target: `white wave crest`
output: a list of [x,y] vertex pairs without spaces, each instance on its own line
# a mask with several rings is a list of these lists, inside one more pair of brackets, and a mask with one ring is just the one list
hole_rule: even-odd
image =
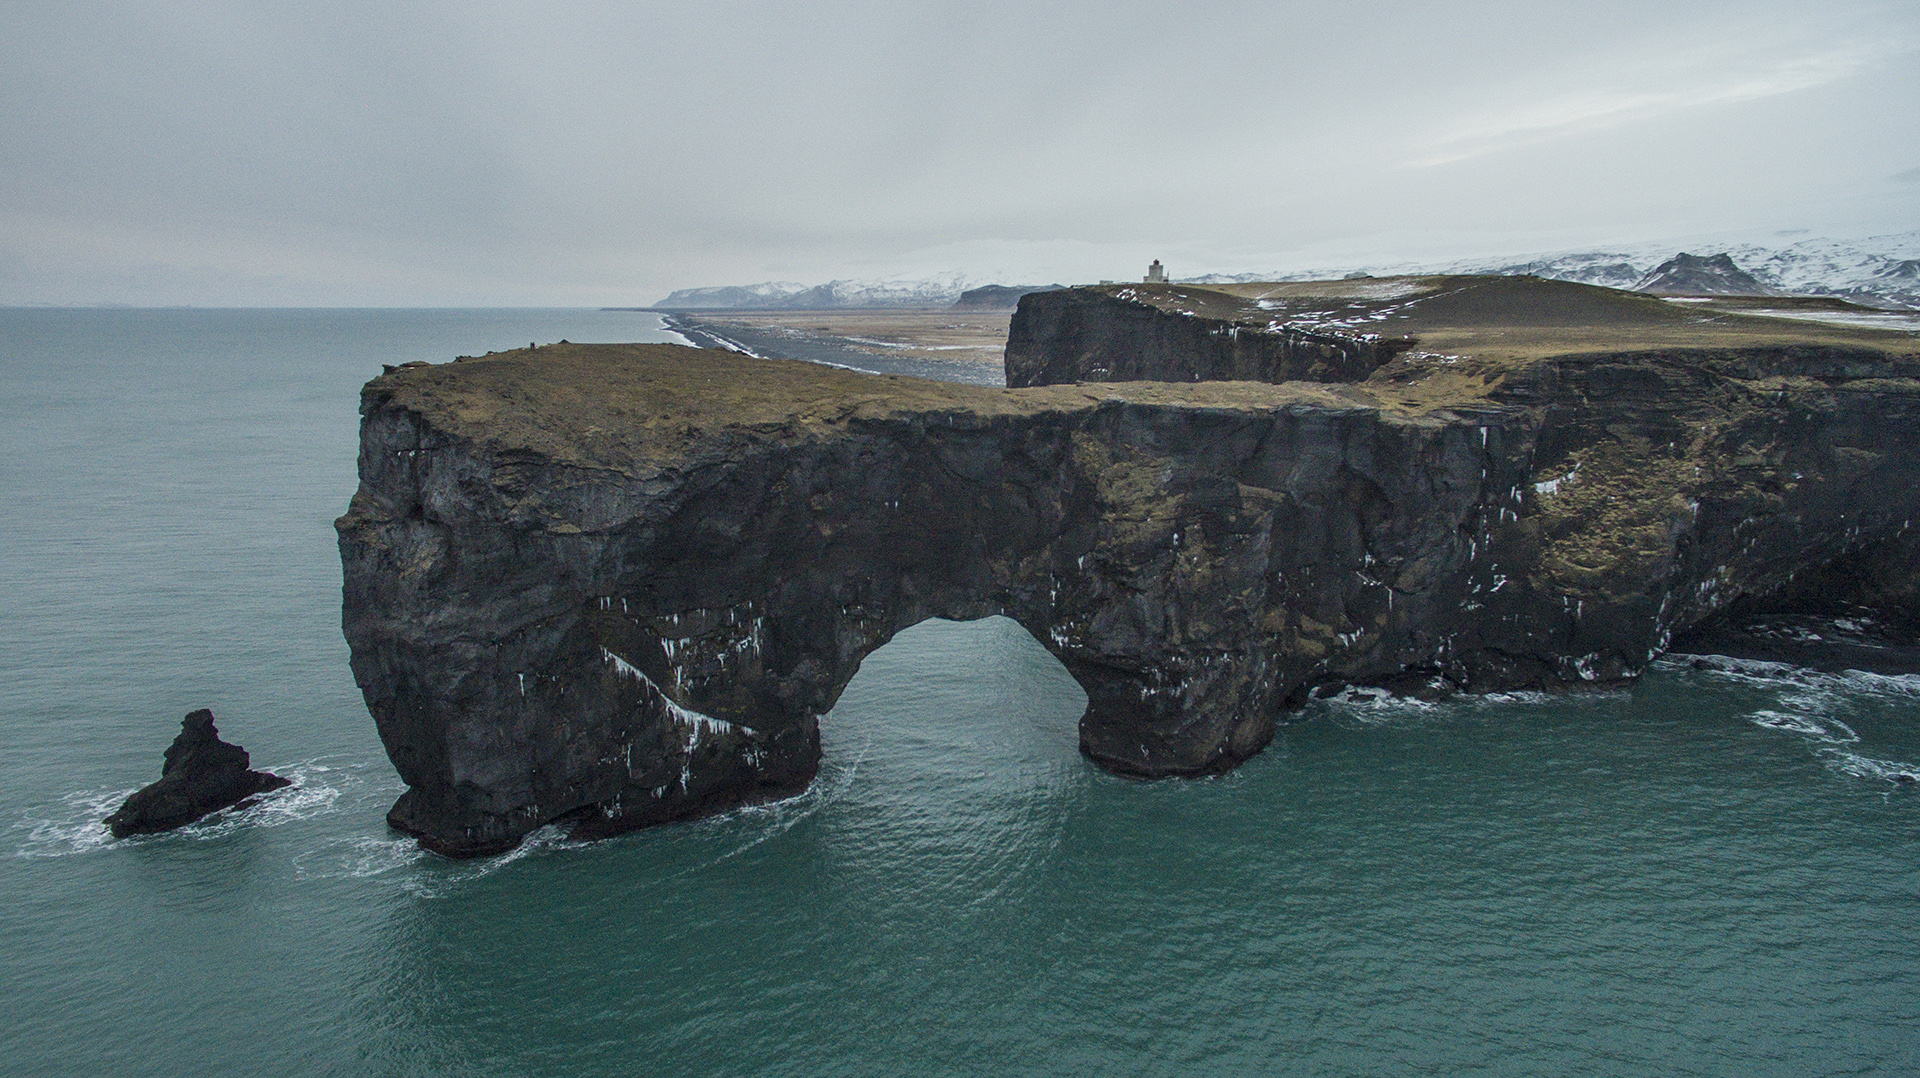
[[82,791],[66,795],[57,804],[35,806],[27,810],[22,819],[11,826],[10,832],[26,832],[13,851],[15,856],[32,858],[66,856],[91,852],[104,848],[114,841],[103,821],[136,789]]
[[1773,686],[1786,682],[1818,691],[1863,695],[1879,698],[1908,699],[1920,697],[1920,674],[1884,674],[1852,669],[1831,673],[1781,662],[1741,659],[1717,655],[1675,655],[1662,657],[1656,664],[1666,669],[1697,674],[1738,683]]
[[1357,690],[1359,695],[1350,689],[1323,701],[1328,710],[1342,717],[1363,725],[1382,726],[1430,718],[1447,708],[1447,704],[1391,694],[1383,689],[1364,687]]
[[532,832],[514,849],[495,856],[461,861],[453,861],[424,853],[414,861],[422,870],[402,882],[403,889],[416,898],[429,899],[444,897],[455,887],[490,875],[522,859],[551,850],[565,850],[585,847],[587,843],[569,839],[563,826],[550,824]]
[[1859,744],[1863,737],[1847,722],[1837,717],[1864,702],[1909,707],[1920,692],[1920,675],[1888,675],[1856,670],[1828,673],[1782,663],[1735,659],[1723,656],[1684,656],[1668,664],[1671,669],[1774,692],[1776,707],[1755,710],[1745,717],[1755,725],[1799,737],[1830,769],[1850,777],[1904,784],[1920,783],[1920,768],[1913,764],[1869,757],[1842,747]]
[[1844,774],[1859,778],[1891,782],[1904,785],[1920,783],[1920,767],[1910,763],[1872,758],[1849,752],[1830,751],[1828,755],[1829,765]]
[[1845,722],[1829,716],[1816,716],[1798,711],[1793,712],[1764,709],[1748,715],[1750,721],[1762,727],[1801,735],[1813,741],[1828,744],[1846,744],[1860,741],[1859,735]]
[[[1394,694],[1385,689],[1371,686],[1351,686],[1336,695],[1314,702],[1329,714],[1366,726],[1382,726],[1451,719],[1470,719],[1474,721],[1498,721],[1509,716],[1530,714],[1542,707],[1579,703],[1600,699],[1623,699],[1628,695],[1624,689],[1591,690],[1575,693],[1555,693],[1533,690],[1519,690],[1485,693],[1458,693],[1436,700],[1424,700],[1414,697]],[[1358,700],[1351,695],[1356,691],[1363,695]]]

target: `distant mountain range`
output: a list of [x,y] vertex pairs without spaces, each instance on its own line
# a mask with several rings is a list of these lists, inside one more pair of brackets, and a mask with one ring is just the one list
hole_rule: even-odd
[[752,285],[678,289],[652,306],[660,309],[791,309],[806,310],[848,308],[944,306],[953,303],[964,291],[981,286],[999,284],[956,272],[918,280],[838,280],[811,286],[787,282],[770,282]]
[[[1527,256],[1474,259],[1435,264],[1400,264],[1363,267],[1376,276],[1411,273],[1468,273],[1525,274],[1619,288],[1671,293],[1695,289],[1700,294],[1755,294],[1832,296],[1872,306],[1920,310],[1920,231],[1852,240],[1810,238],[1777,248],[1749,243],[1683,252],[1671,243],[1651,243],[1600,250],[1567,251]],[[1316,279],[1341,276],[1343,271],[1324,270],[1276,276],[1257,274],[1197,279],[1195,283],[1279,279]]]
[[[1685,253],[1672,243],[1650,243],[1604,249],[1474,259],[1443,263],[1407,263],[1335,267],[1300,271],[1201,276],[1181,279],[1181,283],[1218,283],[1339,278],[1360,269],[1374,275],[1456,273],[1522,274],[1661,293],[1833,296],[1877,307],[1920,310],[1920,231],[1853,240],[1810,238],[1779,247],[1743,243]],[[839,280],[811,286],[790,282],[680,289],[653,306],[680,309],[812,309],[947,306],[966,292],[992,286],[995,300],[1046,286],[1013,285],[956,272],[925,279]]]

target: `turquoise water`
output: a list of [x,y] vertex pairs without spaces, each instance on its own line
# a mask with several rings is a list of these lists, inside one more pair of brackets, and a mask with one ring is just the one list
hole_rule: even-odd
[[[1081,694],[1055,662],[1010,621],[922,624],[871,657],[823,728],[826,763],[817,786],[796,800],[584,847],[546,833],[507,857],[456,864],[422,855],[382,826],[398,788],[346,669],[331,522],[352,491],[357,386],[388,363],[553,341],[659,339],[650,314],[579,311],[11,311],[0,311],[0,684],[0,1005],[0,1073],[11,1075],[1645,1074],[1712,1075],[1914,1074],[1920,1060],[1920,800],[1889,777],[1920,759],[1920,679],[1778,671],[1736,676],[1666,663],[1630,691],[1585,697],[1503,697],[1443,705],[1323,702],[1296,717],[1265,755],[1219,781],[1136,784],[1090,770],[1073,747]],[[109,843],[97,818],[152,777],[182,714],[197,706],[297,788],[176,834]]]

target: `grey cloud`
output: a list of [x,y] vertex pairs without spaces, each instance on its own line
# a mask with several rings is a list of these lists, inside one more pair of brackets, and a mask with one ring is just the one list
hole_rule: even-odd
[[[1468,246],[1551,232],[1575,242],[1638,230],[1920,223],[1880,185],[1920,134],[1914,53],[1920,20],[1908,6],[1624,3],[1581,11],[1562,4],[985,3],[961,4],[317,5],[216,3],[10,6],[0,17],[0,302],[612,303],[641,301],[687,285],[906,273],[941,255],[1044,277],[1130,273],[1138,251],[1178,251],[1187,270],[1263,265],[1327,243],[1390,248],[1455,236]],[[1671,57],[1728,74],[1726,86],[1674,80]],[[1786,71],[1770,94],[1738,89],[1748,71]],[[1857,53],[1867,58],[1808,76],[1793,63]]]

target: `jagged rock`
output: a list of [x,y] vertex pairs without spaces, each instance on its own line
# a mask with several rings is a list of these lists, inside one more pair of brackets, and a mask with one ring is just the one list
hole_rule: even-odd
[[1636,291],[1667,295],[1708,295],[1771,296],[1781,294],[1735,264],[1729,254],[1698,256],[1683,252],[1660,264],[1635,286]]
[[105,822],[115,838],[173,830],[214,812],[237,805],[261,793],[291,785],[291,780],[269,773],[250,770],[250,756],[242,747],[220,740],[210,709],[199,709],[185,716],[181,731],[164,754],[163,778],[133,793]]
[[[1133,286],[1027,295],[1014,325],[1042,379],[1096,365],[1163,376],[1207,369],[1179,347],[1263,318],[1276,338],[1368,360],[1355,383],[1136,382],[1001,389],[885,377],[671,346],[563,345],[382,374],[363,393],[359,492],[338,525],[345,576],[344,626],[356,678],[407,790],[388,817],[431,849],[462,856],[506,849],[550,821],[590,838],[796,793],[819,765],[818,725],[866,654],[925,617],[1011,616],[1057,657],[1087,692],[1081,751],[1103,769],[1143,777],[1217,774],[1262,749],[1285,708],[1350,684],[1426,694],[1615,683],[1633,676],[1679,632],[1858,560],[1910,567],[1920,506],[1920,346],[1911,335],[1727,315],[1710,320],[1652,297],[1532,278],[1386,279],[1224,287],[1212,294]],[[1911,575],[1859,592],[1858,601],[1917,608]]]

